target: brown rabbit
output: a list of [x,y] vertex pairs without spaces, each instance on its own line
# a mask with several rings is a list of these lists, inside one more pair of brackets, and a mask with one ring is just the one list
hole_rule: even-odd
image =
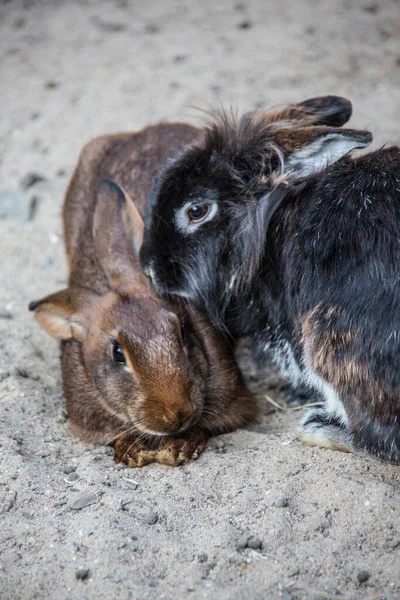
[[68,288],[29,305],[40,325],[51,335],[61,341],[61,360],[64,389],[72,428],[83,440],[91,442],[115,442],[115,462],[123,462],[129,466],[142,466],[153,461],[176,466],[198,457],[210,435],[233,430],[255,415],[255,402],[245,386],[228,343],[200,313],[194,311],[183,301],[173,304],[159,298],[152,289],[149,280],[140,269],[137,256],[143,236],[143,221],[140,213],[144,213],[153,177],[168,158],[197,136],[196,128],[178,124],[161,124],[134,134],[109,135],[95,139],[84,148],[66,195],[63,211],[65,245],[69,264],[69,283]]

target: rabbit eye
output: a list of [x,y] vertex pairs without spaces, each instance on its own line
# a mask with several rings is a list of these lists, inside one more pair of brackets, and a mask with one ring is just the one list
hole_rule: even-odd
[[120,346],[116,340],[114,340],[112,346],[112,357],[115,363],[122,364],[122,365],[126,364],[126,360],[123,352]]
[[187,214],[191,222],[192,221],[198,222],[201,221],[208,213],[210,208],[209,205],[203,204],[201,205],[194,205],[190,206],[187,210]]

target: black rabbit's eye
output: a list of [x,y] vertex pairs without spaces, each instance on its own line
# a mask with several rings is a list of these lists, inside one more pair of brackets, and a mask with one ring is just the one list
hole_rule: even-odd
[[126,360],[123,352],[120,346],[117,341],[113,340],[112,351],[112,357],[114,361],[115,362],[119,364],[126,364]]
[[199,205],[193,205],[188,208],[187,212],[188,218],[189,216],[190,221],[199,221],[201,220],[208,214],[209,210],[209,206],[205,204],[201,204]]

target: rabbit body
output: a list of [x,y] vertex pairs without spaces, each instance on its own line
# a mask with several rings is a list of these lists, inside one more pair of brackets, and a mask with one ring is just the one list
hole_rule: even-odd
[[107,135],[93,140],[83,150],[68,189],[63,208],[64,236],[69,268],[68,288],[30,305],[40,325],[49,333],[61,341],[61,360],[64,389],[72,428],[85,442],[115,442],[115,459],[131,466],[140,466],[155,461],[175,466],[196,457],[203,451],[208,435],[232,430],[252,418],[255,412],[255,403],[245,386],[229,346],[222,335],[211,327],[208,320],[184,302],[177,304],[159,298],[140,268],[137,255],[143,233],[142,215],[145,211],[152,178],[170,156],[198,135],[196,128],[181,124],[160,124],[134,134]]
[[[351,114],[351,105],[342,98],[315,98],[266,115],[246,115],[239,121],[224,117],[204,130],[203,137],[165,169],[153,191],[152,213],[148,220],[141,252],[141,263],[159,290],[185,297],[207,311],[215,324],[227,329],[235,339],[250,334],[296,384],[306,383],[323,394],[324,402],[307,413],[301,424],[301,438],[307,443],[348,451],[366,452],[391,461],[400,461],[400,290],[398,270],[400,251],[400,148],[383,149],[358,158],[341,158],[354,148],[369,145],[371,134],[341,128]],[[169,251],[159,252],[154,240]]]

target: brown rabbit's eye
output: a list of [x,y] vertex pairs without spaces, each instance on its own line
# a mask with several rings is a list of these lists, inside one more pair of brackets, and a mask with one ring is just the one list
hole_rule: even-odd
[[190,221],[199,221],[201,220],[208,214],[209,210],[209,206],[205,204],[201,204],[199,205],[193,205],[188,208],[187,212],[188,218],[189,216]]
[[112,351],[112,357],[114,361],[115,362],[119,364],[126,364],[126,360],[123,352],[120,346],[117,341],[113,340]]

